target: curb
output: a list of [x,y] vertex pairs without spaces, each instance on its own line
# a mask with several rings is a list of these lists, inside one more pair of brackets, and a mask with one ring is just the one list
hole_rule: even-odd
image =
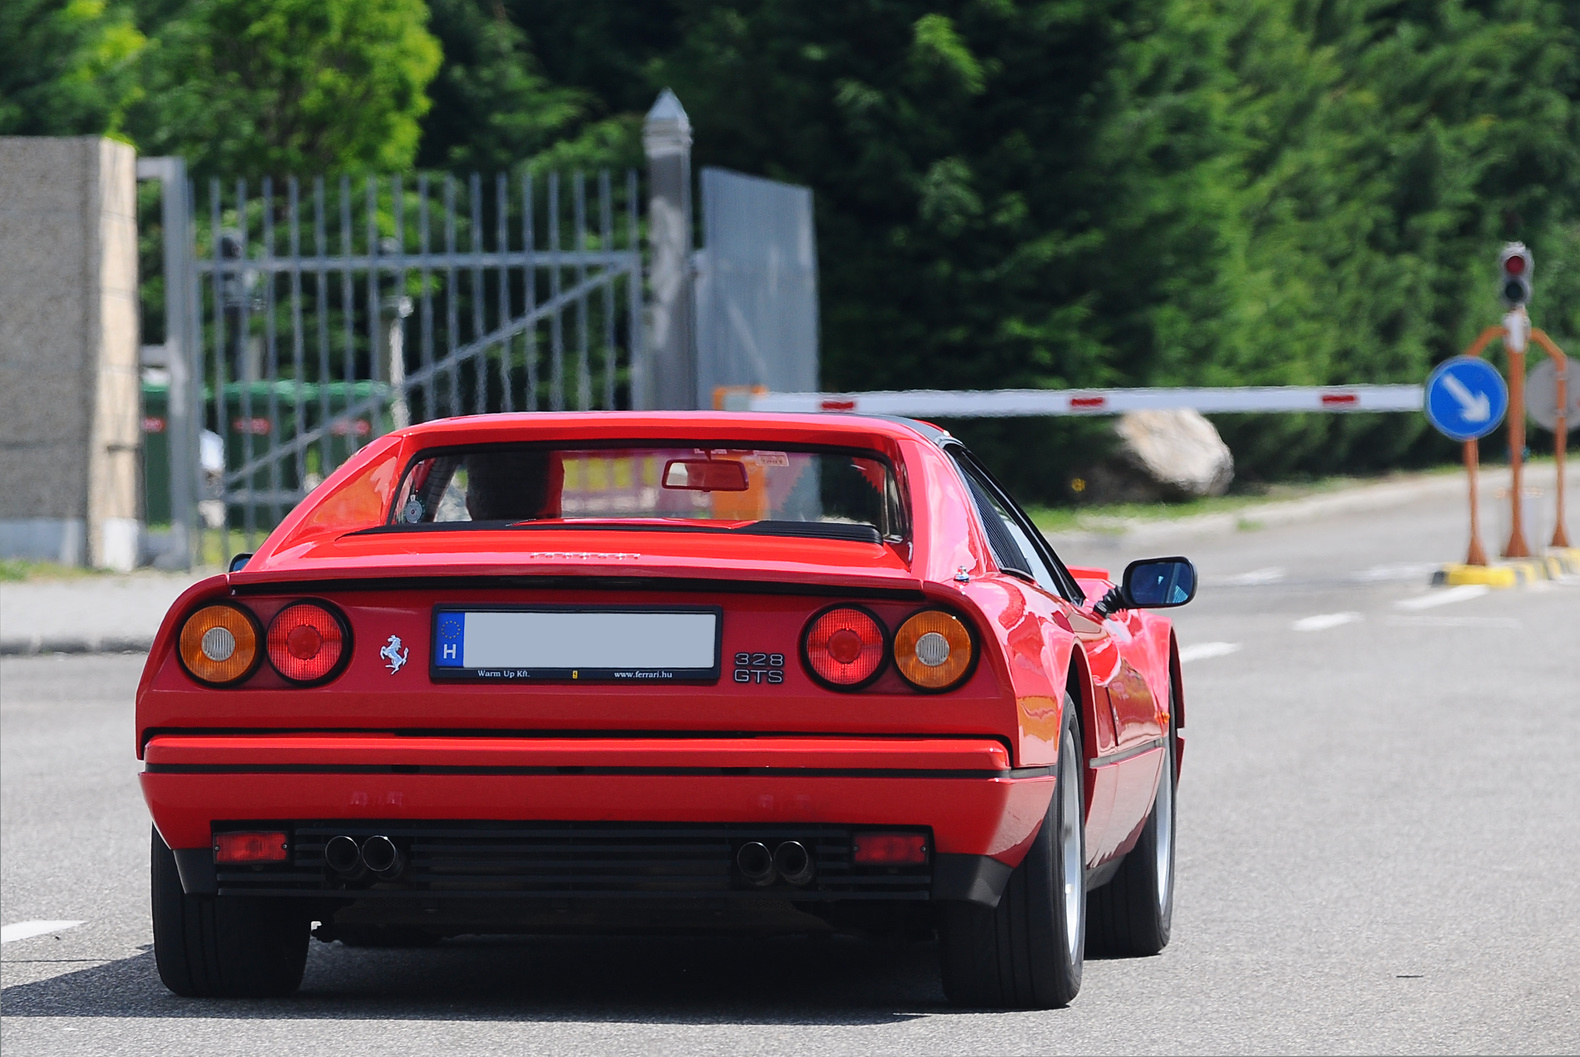
[[[1318,518],[1370,512],[1398,507],[1420,499],[1464,495],[1467,486],[1463,471],[1400,481],[1384,481],[1326,494],[1249,505],[1234,511],[1155,521],[1122,520],[1106,527],[1042,533],[1055,546],[1107,547],[1113,549],[1169,545],[1172,541],[1232,535],[1241,531],[1294,524]],[[1482,468],[1480,488],[1484,503],[1495,488],[1506,488],[1510,477],[1507,468]],[[1566,467],[1565,480],[1569,488],[1580,490],[1580,464]]]
[[99,638],[51,638],[35,637],[28,639],[14,639],[0,640],[0,656],[10,657],[15,656],[106,654],[146,654],[152,649],[152,638],[111,636]]
[[1540,557],[1510,560],[1487,566],[1473,566],[1460,563],[1446,564],[1433,575],[1432,586],[1478,585],[1496,588],[1510,588],[1543,580],[1557,580],[1569,575],[1580,575],[1580,548],[1557,548]]

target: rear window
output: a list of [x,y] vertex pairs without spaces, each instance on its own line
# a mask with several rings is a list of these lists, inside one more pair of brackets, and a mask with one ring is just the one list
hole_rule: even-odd
[[909,531],[891,465],[878,453],[838,449],[803,450],[680,446],[567,447],[519,444],[500,444],[424,453],[407,469],[385,529],[587,527],[733,532],[820,537],[873,542],[905,539]]

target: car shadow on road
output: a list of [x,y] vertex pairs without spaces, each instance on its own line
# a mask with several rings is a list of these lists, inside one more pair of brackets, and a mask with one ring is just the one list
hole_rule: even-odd
[[944,1009],[935,944],[799,937],[466,937],[421,949],[355,949],[313,942],[301,991],[284,1000],[196,1000],[174,997],[160,983],[151,953],[4,989],[6,1017],[330,1019],[612,1021],[861,1025],[899,1022]]

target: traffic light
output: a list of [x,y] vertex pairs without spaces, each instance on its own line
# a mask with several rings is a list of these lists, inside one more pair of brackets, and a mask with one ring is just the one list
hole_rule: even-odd
[[1533,260],[1531,252],[1520,241],[1505,245],[1499,256],[1500,278],[1500,298],[1505,305],[1512,308],[1526,304],[1532,296],[1532,284]]

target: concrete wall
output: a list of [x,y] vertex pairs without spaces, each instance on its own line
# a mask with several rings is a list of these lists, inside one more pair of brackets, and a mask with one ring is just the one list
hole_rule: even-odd
[[0,557],[28,557],[126,570],[137,562],[139,528],[138,461],[140,410],[135,154],[129,146],[96,137],[54,138],[0,137],[0,455],[7,471],[0,493]]

